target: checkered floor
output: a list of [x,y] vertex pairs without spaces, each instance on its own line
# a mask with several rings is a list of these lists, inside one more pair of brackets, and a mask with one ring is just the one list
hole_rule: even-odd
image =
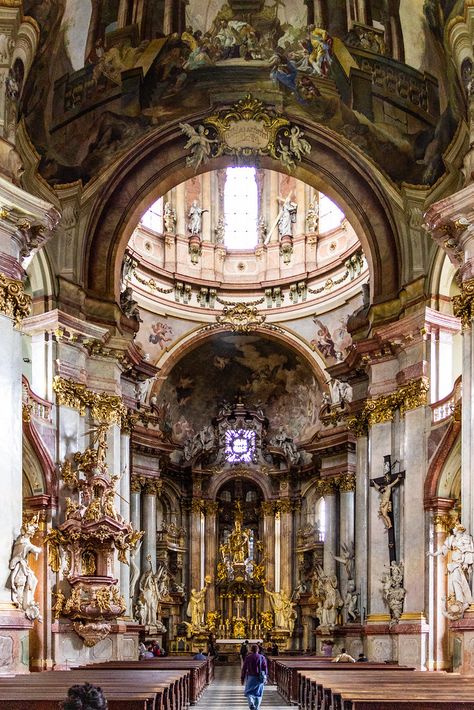
[[[208,687],[195,707],[201,710],[243,710],[248,709],[248,704],[243,692],[243,687],[240,683],[240,667],[236,665],[230,666],[218,666],[215,670],[215,681]],[[277,691],[276,686],[270,685],[266,685],[261,710],[268,708],[275,710],[287,710],[288,706]]]

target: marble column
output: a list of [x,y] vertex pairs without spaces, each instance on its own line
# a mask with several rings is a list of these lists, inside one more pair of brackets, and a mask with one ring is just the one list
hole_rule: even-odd
[[156,489],[154,480],[148,480],[145,484],[143,499],[143,525],[144,533],[142,548],[142,571],[148,568],[147,556],[151,556],[152,567],[156,571]]
[[[263,552],[265,559],[265,575],[268,587],[273,590],[275,586],[274,544],[275,526],[275,520],[274,505],[273,501],[264,501],[261,506],[261,510],[263,515]],[[264,594],[264,610],[268,610],[271,608],[268,596]]]
[[[345,474],[341,479],[339,485],[340,506],[339,515],[339,556],[344,557],[342,550],[343,543],[347,551],[351,550],[354,543],[354,510],[355,496],[354,492],[355,482],[355,477],[349,474]],[[338,566],[339,570],[340,589],[343,599],[347,590],[347,584],[348,578],[345,565],[339,562]]]
[[293,513],[291,501],[287,497],[279,500],[280,520],[280,588],[290,596],[293,590],[293,569],[295,561],[293,557]]
[[336,509],[336,500],[335,489],[332,481],[325,481],[324,497],[325,505],[325,514],[326,520],[324,545],[323,567],[325,575],[334,575],[336,572],[336,564],[335,555],[337,554],[336,549],[337,528]]
[[474,534],[474,429],[473,425],[474,417],[474,329],[471,322],[468,327],[463,327],[462,340],[463,345],[462,360],[462,429],[461,440],[462,444],[461,463],[461,489],[462,511],[462,522],[470,534]]
[[[428,560],[428,576],[429,582],[428,601],[429,637],[428,670],[450,670],[450,665],[448,642],[448,622],[444,614],[445,604],[443,600],[447,594],[447,560],[445,556],[440,555],[435,557],[431,555]],[[447,512],[452,504],[452,500],[437,499],[437,509],[431,511],[430,520],[430,530],[432,534],[430,542],[430,552],[433,553],[441,549],[450,531],[451,518]]]
[[190,562],[189,566],[190,574],[189,589],[193,588],[197,590],[201,588],[201,524],[202,502],[201,498],[193,498],[191,506],[190,517]]
[[[141,523],[141,484],[137,477],[132,477],[130,487],[130,520],[135,530],[142,530]],[[134,589],[130,589],[129,593],[130,599],[130,614],[133,618],[133,598],[137,588],[138,588],[137,584],[142,570],[144,569],[140,562],[140,553],[143,543],[141,540],[138,544],[137,549],[133,557],[133,562],[138,568],[139,572],[135,582]],[[140,546],[140,551],[138,550],[138,546]]]
[[24,292],[23,284],[24,272],[20,261],[31,252],[31,224],[42,225],[47,236],[52,225],[48,224],[47,215],[50,205],[32,196],[0,177],[0,205],[9,205],[0,209],[0,339],[2,350],[2,357],[0,361],[0,391],[2,395],[2,405],[0,413],[0,455],[2,463],[2,479],[3,501],[0,523],[1,546],[0,554],[0,633],[2,640],[0,655],[0,673],[23,672],[28,671],[28,630],[32,625],[23,612],[12,604],[11,591],[9,584],[10,570],[9,565],[13,543],[19,534],[22,521],[22,362],[21,336],[18,327],[22,320],[29,312],[31,300]]
[[[122,431],[120,437],[120,456],[121,476],[119,484],[120,501],[120,514],[126,522],[130,522],[130,436],[129,432]],[[126,615],[131,616],[130,597],[130,566],[126,564],[120,564],[120,591],[125,600],[126,606]]]
[[367,615],[368,601],[367,591],[368,569],[368,493],[369,489],[368,472],[368,436],[358,436],[356,450],[356,483],[355,506],[355,564],[356,588],[360,595],[361,622],[364,622]]
[[216,528],[216,517],[218,509],[218,503],[215,501],[206,501],[205,534],[205,576],[210,577],[213,583],[209,586],[207,596],[208,610],[212,611],[216,609],[215,586],[215,563],[218,553],[217,549]]
[[[371,487],[368,494],[369,503],[368,510],[369,547],[370,553],[368,568],[368,621],[380,621],[381,616],[388,621],[389,615],[389,610],[382,597],[382,575],[387,569],[389,562],[389,553],[386,528],[382,520],[379,516],[380,497],[375,488]],[[369,479],[381,477],[383,470],[383,457],[391,453],[391,444],[392,422],[387,421],[371,425],[369,433]]]

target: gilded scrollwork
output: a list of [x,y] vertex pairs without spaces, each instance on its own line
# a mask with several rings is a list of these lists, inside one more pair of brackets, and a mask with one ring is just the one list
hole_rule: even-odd
[[366,435],[369,427],[375,424],[384,423],[393,421],[397,409],[402,417],[408,411],[415,409],[421,406],[425,406],[428,402],[429,380],[425,377],[421,377],[410,381],[393,392],[373,399],[367,400],[363,408],[356,416],[352,417],[348,420],[348,426],[356,435],[361,436]]
[[53,389],[56,394],[58,404],[76,409],[84,416],[88,407],[94,420],[110,424],[121,424],[123,416],[127,414],[127,410],[121,398],[117,395],[112,395],[104,392],[98,393],[88,389],[85,384],[76,382],[56,375],[53,381]]
[[461,294],[453,297],[453,312],[455,316],[461,319],[462,329],[472,328],[472,321],[474,317],[474,279],[470,279],[463,282],[461,286]]
[[4,274],[0,272],[0,312],[13,319],[15,325],[18,325],[23,319],[29,315],[32,301],[30,296],[24,292],[24,286],[22,281],[10,278]]

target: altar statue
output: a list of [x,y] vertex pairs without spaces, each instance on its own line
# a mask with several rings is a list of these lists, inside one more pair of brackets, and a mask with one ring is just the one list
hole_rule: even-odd
[[434,553],[428,553],[432,556],[450,556],[447,566],[448,588],[448,595],[446,601],[446,614],[447,618],[455,620],[461,618],[470,604],[474,601],[471,590],[471,578],[474,561],[474,543],[473,538],[459,522],[452,528],[452,534],[448,536],[440,549]]
[[205,597],[209,582],[206,578],[204,587],[200,591],[196,591],[196,589],[192,589],[186,612],[187,616],[191,617],[191,627],[198,629],[202,627],[203,623],[205,607]]
[[248,558],[250,553],[249,542],[249,534],[244,530],[242,530],[240,517],[236,517],[234,524],[234,529],[230,534],[227,542],[230,558],[232,563],[244,563]]
[[272,608],[275,618],[275,627],[281,629],[285,629],[292,633],[293,631],[295,619],[296,619],[295,604],[284,590],[277,592],[271,592],[265,585],[264,588],[265,592],[269,595]]

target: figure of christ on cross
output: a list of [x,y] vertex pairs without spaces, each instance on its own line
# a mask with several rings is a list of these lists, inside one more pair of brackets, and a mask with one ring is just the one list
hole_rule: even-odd
[[393,474],[392,471],[391,456],[387,454],[384,458],[384,473],[382,477],[376,478],[370,480],[370,485],[378,491],[379,495],[379,516],[382,520],[388,532],[388,537],[390,560],[396,560],[395,549],[395,542],[392,497],[392,489],[396,487],[405,477],[404,471]]
[[238,597],[235,600],[235,604],[237,611],[237,619],[239,619],[243,618],[242,615],[242,608],[244,604],[244,600],[242,598]]

